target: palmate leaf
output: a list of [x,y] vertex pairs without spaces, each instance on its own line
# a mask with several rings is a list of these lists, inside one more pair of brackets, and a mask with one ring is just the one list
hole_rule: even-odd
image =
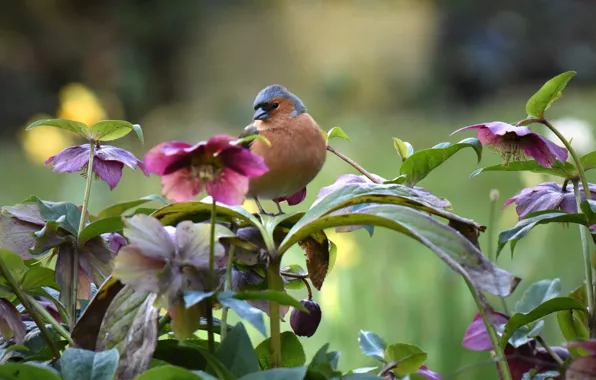
[[441,223],[425,213],[406,206],[392,204],[390,205],[372,205],[348,214],[334,215],[321,211],[326,216],[320,216],[316,218],[307,218],[308,214],[291,229],[279,248],[279,252],[283,252],[303,238],[323,229],[346,225],[367,224],[393,229],[413,238],[429,248],[452,269],[463,276],[478,289],[483,290],[495,295],[508,296],[515,288],[520,280],[504,270],[496,266],[485,257],[474,245],[458,232],[445,224]]

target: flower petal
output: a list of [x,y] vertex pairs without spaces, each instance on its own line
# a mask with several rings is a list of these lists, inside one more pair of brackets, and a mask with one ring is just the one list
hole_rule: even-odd
[[476,125],[472,125],[468,126],[458,129],[450,134],[450,136],[451,136],[456,133],[466,130],[471,129],[478,129],[485,128],[485,125],[483,124],[478,124]]
[[565,162],[567,158],[567,152],[565,148],[560,147],[544,137],[537,134],[531,134],[526,137],[527,141],[523,148],[526,155],[534,158],[538,164],[544,167],[551,168],[554,164],[556,159],[558,159],[562,162]]
[[231,206],[242,205],[249,187],[249,178],[240,174],[229,168],[224,168],[220,176],[212,181],[206,184],[207,193],[213,197],[217,201]]
[[0,332],[5,341],[7,341],[14,337],[15,344],[22,344],[26,334],[26,324],[21,320],[21,315],[16,307],[11,302],[3,298],[0,301]]
[[133,154],[126,150],[112,146],[105,145],[107,146],[102,146],[96,150],[95,156],[99,158],[104,161],[115,161],[120,162],[135,170],[137,166],[141,169],[146,176],[149,174],[146,170],[145,165],[133,155]]
[[190,148],[194,148],[192,145],[185,142],[177,141],[172,141],[159,144],[151,149],[147,152],[144,159],[147,172],[155,173],[160,176],[166,174],[169,167],[177,162],[181,159],[188,156],[188,152],[184,149]]
[[231,146],[221,152],[219,156],[224,166],[232,169],[238,173],[248,177],[257,177],[263,175],[269,170],[264,161],[263,157],[252,153],[251,151],[240,146]]
[[85,144],[83,145],[70,147],[65,149],[56,155],[48,159],[45,163],[46,165],[52,161],[54,162],[53,171],[56,172],[75,172],[81,169],[89,160],[89,144]]
[[142,254],[153,259],[164,261],[175,257],[176,250],[173,242],[168,233],[157,219],[147,215],[139,214],[130,218],[125,221],[124,235],[128,239],[130,244],[135,245]]
[[297,205],[304,201],[306,197],[307,191],[306,187],[305,187],[296,193],[287,197],[281,197],[273,199],[274,202],[280,203],[284,201],[285,201],[291,206]]
[[94,162],[93,166],[93,170],[97,176],[107,183],[112,191],[117,185],[122,177],[123,163],[115,161],[104,161],[98,157]]
[[[465,332],[462,344],[467,349],[475,351],[489,351],[493,349],[493,347],[481,316],[478,312],[475,317]],[[508,317],[501,313],[493,312],[492,316],[495,326],[501,325],[507,323]]]
[[190,168],[185,168],[166,175],[162,176],[162,192],[164,196],[170,200],[177,202],[183,202],[191,200],[202,191],[203,187],[200,179],[192,176]]
[[220,134],[212,137],[207,141],[206,146],[206,151],[211,155],[223,151],[228,148],[234,146],[229,143],[238,139],[237,138],[229,135],[224,134]]
[[[196,224],[189,221],[183,221],[176,226],[176,233],[175,233],[178,255],[183,264],[189,264],[200,270],[208,270],[210,240],[211,228],[209,224],[203,223]],[[220,237],[231,237],[235,236],[229,229],[216,223],[214,255],[216,260],[224,256],[225,252],[224,248],[219,242]]]
[[132,245],[128,245],[121,248],[115,260],[115,265],[113,275],[125,284],[129,285],[137,291],[143,291],[157,293],[160,291],[159,282],[159,273],[164,269],[165,263],[164,261],[153,259],[145,255],[138,247]]

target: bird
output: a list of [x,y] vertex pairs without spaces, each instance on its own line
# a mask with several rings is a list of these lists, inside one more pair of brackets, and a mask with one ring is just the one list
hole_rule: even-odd
[[322,168],[326,159],[326,140],[320,127],[307,110],[300,98],[281,85],[277,84],[268,86],[260,91],[255,98],[253,106],[254,110],[253,120],[241,133],[240,138],[257,134],[266,138],[270,144],[260,139],[255,139],[244,145],[253,153],[262,156],[269,171],[260,177],[255,177],[250,179],[247,197],[253,198],[261,214],[267,214],[261,205],[259,199],[273,200],[277,206],[279,214],[283,213],[279,203],[279,198],[289,197],[301,191],[305,191],[306,186],[315,178]]

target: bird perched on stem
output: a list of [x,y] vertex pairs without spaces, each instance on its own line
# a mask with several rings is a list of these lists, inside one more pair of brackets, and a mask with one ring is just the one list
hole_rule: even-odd
[[299,203],[303,200],[306,194],[306,186],[314,179],[321,169],[326,159],[326,142],[322,132],[315,120],[307,113],[304,105],[300,99],[281,85],[271,85],[260,91],[255,98],[253,122],[245,128],[240,138],[256,134],[263,136],[269,141],[270,145],[263,141],[258,139],[251,141],[248,146],[253,153],[262,156],[269,171],[260,177],[251,178],[247,195],[255,200],[260,213],[266,214],[258,199],[270,199],[275,202],[280,213],[282,213],[279,203],[285,199],[291,205]]

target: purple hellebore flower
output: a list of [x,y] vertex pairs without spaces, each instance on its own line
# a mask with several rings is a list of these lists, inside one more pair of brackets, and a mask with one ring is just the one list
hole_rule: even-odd
[[101,236],[108,244],[110,248],[114,253],[118,253],[121,247],[122,247],[128,244],[126,240],[123,236],[118,233],[114,232],[110,232],[112,233],[107,233],[101,234]]
[[301,336],[310,337],[314,335],[321,321],[322,313],[319,305],[311,299],[306,299],[299,302],[309,311],[307,313],[294,308],[291,312],[290,323],[292,329],[297,336]]
[[543,136],[532,132],[530,128],[525,126],[515,126],[502,122],[496,121],[493,122],[468,126],[454,131],[452,135],[458,132],[469,129],[478,129],[477,137],[483,146],[489,146],[503,154],[507,163],[511,159],[520,159],[526,156],[533,157],[539,165],[549,168],[553,166],[557,159],[562,162],[567,161],[568,153],[566,149],[555,144]]
[[231,143],[237,139],[227,135],[219,135],[193,145],[178,141],[164,142],[149,150],[145,157],[146,165],[149,171],[162,177],[162,192],[168,199],[179,202],[191,200],[204,189],[217,201],[230,205],[238,205],[242,204],[248,191],[250,178],[260,176],[268,171],[263,158],[252,153],[247,148]]
[[[123,149],[107,145],[96,147],[94,156],[93,171],[97,176],[108,184],[112,191],[119,182],[122,175],[123,166],[126,165],[135,171],[137,165],[147,177],[149,175],[142,161],[138,160],[133,154]],[[75,172],[80,170],[88,165],[90,144],[82,144],[84,145],[70,147],[51,157],[46,160],[45,165],[54,162],[53,172]]]
[[427,365],[422,365],[420,369],[415,373],[424,377],[428,380],[442,380],[442,377],[437,373],[433,371],[428,369]]
[[297,205],[304,201],[306,197],[307,191],[305,186],[304,188],[300,190],[294,194],[293,195],[276,198],[273,199],[274,202],[279,203],[286,201],[290,207],[291,206]]
[[[561,184],[553,182],[547,182],[538,185],[532,188],[525,188],[517,195],[509,199],[502,207],[504,208],[512,203],[516,203],[516,209],[519,219],[522,219],[531,213],[548,210],[561,210],[570,213],[577,213],[577,207],[572,187],[568,184],[564,190]],[[596,199],[596,185],[589,183],[590,193],[590,199]],[[586,199],[583,188],[580,187],[580,196],[582,200]]]
[[[524,374],[534,369],[539,373],[558,369],[559,365],[543,347],[536,347],[534,339],[530,339],[528,342],[516,347],[510,344],[505,347],[504,353],[508,363],[513,380],[522,380]],[[465,348],[475,351],[492,351],[493,347],[489,336],[480,314],[478,312],[465,332],[462,344]],[[503,329],[500,327],[508,322],[509,317],[503,314],[496,312],[492,313],[493,322],[498,331]],[[552,349],[564,360],[570,357],[569,352],[565,349],[561,347],[553,346]]]

